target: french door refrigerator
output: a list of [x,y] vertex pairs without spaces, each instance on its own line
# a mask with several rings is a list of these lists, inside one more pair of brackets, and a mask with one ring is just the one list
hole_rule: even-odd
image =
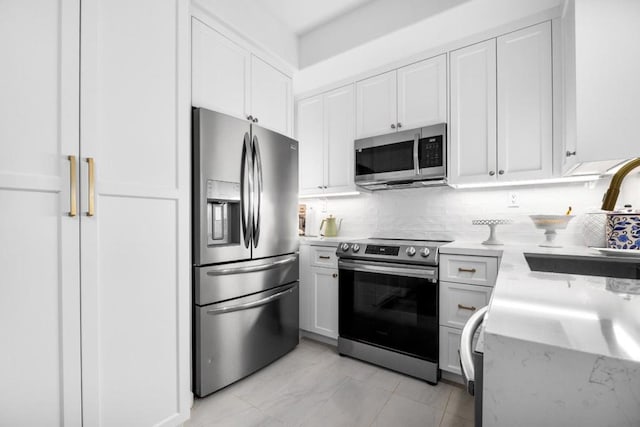
[[193,172],[193,288],[194,310],[193,341],[194,393],[198,396],[205,396],[238,380],[265,366],[294,348],[298,343],[299,326],[297,213],[298,195],[298,145],[297,141],[246,121],[197,107],[193,112],[192,168]]

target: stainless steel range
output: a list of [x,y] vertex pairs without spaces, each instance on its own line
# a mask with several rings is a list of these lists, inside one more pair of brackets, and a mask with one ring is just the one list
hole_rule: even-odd
[[423,379],[432,384],[436,384],[439,378],[438,363],[439,350],[438,341],[438,271],[439,247],[449,241],[381,239],[367,239],[341,243],[337,251],[339,271],[339,328],[338,349],[340,353]]

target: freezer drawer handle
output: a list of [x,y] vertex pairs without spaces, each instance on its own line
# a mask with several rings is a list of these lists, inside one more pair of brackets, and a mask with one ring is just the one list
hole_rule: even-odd
[[285,290],[259,300],[247,303],[230,306],[227,306],[209,310],[205,313],[212,315],[223,314],[243,310],[254,308],[258,306],[264,305],[274,300],[281,298],[287,294],[293,292],[295,285],[293,285]]
[[468,393],[474,396],[475,370],[473,363],[472,354],[473,338],[476,331],[483,321],[485,314],[488,309],[488,305],[477,310],[468,320],[463,328],[460,343],[459,352],[462,374],[466,384]]
[[235,268],[231,268],[216,270],[212,270],[205,273],[209,276],[215,276],[237,274],[260,271],[271,269],[281,265],[292,263],[296,261],[297,257],[293,256],[285,259],[272,262],[268,264],[262,264],[254,266],[243,267]]

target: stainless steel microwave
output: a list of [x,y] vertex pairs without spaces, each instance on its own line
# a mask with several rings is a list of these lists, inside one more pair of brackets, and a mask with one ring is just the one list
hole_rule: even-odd
[[446,177],[446,123],[436,125],[355,140],[354,144],[355,152],[355,181],[356,185],[372,190],[440,184],[444,184]]

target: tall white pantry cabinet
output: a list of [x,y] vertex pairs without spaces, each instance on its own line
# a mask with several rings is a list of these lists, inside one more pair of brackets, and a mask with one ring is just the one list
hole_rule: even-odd
[[188,418],[190,398],[189,369],[189,143],[189,5],[187,0],[87,0],[31,1],[9,0],[0,2],[0,79],[3,83],[3,95],[0,99],[0,314],[0,426],[174,426]]

